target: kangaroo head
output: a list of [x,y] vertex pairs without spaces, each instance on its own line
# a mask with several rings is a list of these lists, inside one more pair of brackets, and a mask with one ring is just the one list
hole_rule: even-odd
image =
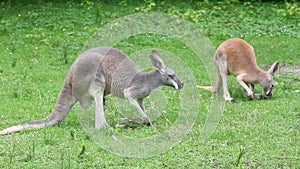
[[150,60],[151,60],[153,66],[158,69],[161,75],[163,84],[165,85],[174,87],[176,89],[180,89],[183,87],[183,83],[180,79],[176,74],[174,70],[170,68],[169,68],[165,65],[163,61],[157,52],[153,50],[150,56]]
[[271,97],[272,95],[272,91],[275,84],[274,77],[273,79],[274,74],[278,68],[279,62],[277,62],[277,61],[273,63],[271,67],[266,73],[266,78],[262,85],[266,96]]

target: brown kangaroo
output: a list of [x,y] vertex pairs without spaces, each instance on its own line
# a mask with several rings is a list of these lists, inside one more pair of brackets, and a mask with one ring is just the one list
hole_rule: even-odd
[[273,77],[274,73],[278,68],[279,63],[277,61],[273,63],[271,67],[268,71],[264,71],[257,66],[256,59],[253,47],[245,41],[239,38],[232,38],[223,42],[217,49],[214,56],[214,61],[216,66],[217,74],[216,82],[215,87],[207,86],[197,86],[198,88],[202,88],[213,92],[217,92],[223,87],[223,98],[227,101],[235,102],[234,100],[230,95],[228,88],[228,83],[227,76],[230,74],[235,75],[236,79],[245,90],[244,95],[250,99],[257,98],[264,98],[264,96],[260,94],[255,94],[254,88],[254,84],[258,84],[261,85],[267,98],[270,98],[272,95],[272,90],[275,83]]

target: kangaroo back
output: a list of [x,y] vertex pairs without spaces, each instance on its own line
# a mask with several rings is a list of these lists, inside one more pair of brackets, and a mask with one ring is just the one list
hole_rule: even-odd
[[261,69],[257,66],[256,59],[253,47],[245,41],[241,39],[237,38],[231,38],[222,43],[217,49],[215,55],[215,62],[219,60],[223,62],[227,62],[227,65],[228,73],[236,76],[239,75],[237,74],[254,72],[254,75],[258,69],[259,70]]

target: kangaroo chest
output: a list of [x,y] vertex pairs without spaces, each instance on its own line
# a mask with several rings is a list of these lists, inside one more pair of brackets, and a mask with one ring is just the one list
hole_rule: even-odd
[[136,66],[130,59],[126,57],[120,58],[116,58],[109,56],[109,58],[104,59],[102,63],[102,67],[104,72],[106,84],[105,91],[105,95],[109,94],[110,93],[115,97],[124,98],[124,89],[129,87],[132,81],[132,80],[136,75],[140,71]]
[[114,97],[124,98],[124,89],[130,86],[131,83],[133,79],[139,71],[139,70],[133,62],[129,59],[124,59],[119,65],[115,71],[113,77],[112,75],[111,92]]

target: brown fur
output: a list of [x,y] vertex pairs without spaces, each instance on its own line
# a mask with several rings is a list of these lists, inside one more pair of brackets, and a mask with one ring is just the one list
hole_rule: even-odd
[[241,39],[237,38],[232,38],[223,42],[217,49],[215,53],[214,60],[217,70],[217,76],[216,85],[214,90],[204,86],[196,86],[199,88],[208,89],[212,91],[218,92],[223,85],[223,95],[224,99],[230,101],[235,101],[230,95],[228,89],[228,85],[227,76],[230,74],[234,75],[239,83],[241,84],[246,91],[245,96],[251,99],[255,97],[263,98],[263,96],[258,94],[254,94],[254,84],[260,84],[263,88],[267,97],[271,97],[272,93],[272,89],[274,85],[273,74],[277,70],[279,62],[274,62],[269,71],[264,71],[258,67],[253,47],[245,41]]

